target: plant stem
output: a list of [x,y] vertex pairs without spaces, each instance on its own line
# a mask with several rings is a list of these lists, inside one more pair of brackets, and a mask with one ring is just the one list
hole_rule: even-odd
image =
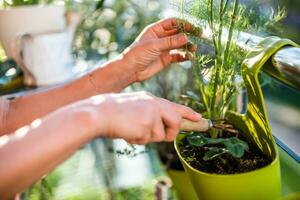
[[[197,77],[196,81],[199,82],[196,84],[200,86],[199,87],[201,98],[203,102],[204,106],[206,109],[208,113],[210,113],[210,109],[208,105],[207,97],[208,97],[206,92],[205,89],[204,81],[202,76],[198,74],[198,72],[195,66],[194,68],[193,66],[193,72],[195,77]],[[200,70],[200,66],[196,66],[199,68]],[[201,71],[199,72],[200,74],[201,72]]]
[[231,46],[233,34],[233,32],[236,20],[238,8],[239,1],[238,0],[234,0],[233,13],[231,17],[231,20],[230,24],[228,37],[225,50],[224,54],[224,58],[223,59],[225,63],[228,61],[228,54]]
[[[213,9],[214,0],[208,0],[207,7],[207,12],[209,13],[208,22],[209,26],[212,31],[212,39],[215,47],[217,46],[216,37],[214,24]],[[218,49],[216,47],[215,50],[216,55],[218,55],[218,51],[217,53]]]
[[220,4],[219,13],[219,28],[218,43],[218,47],[217,47],[219,50],[219,52],[222,52],[222,43],[221,38],[222,40],[223,24],[223,18],[225,9],[224,8],[224,0],[221,0]]
[[[218,63],[218,59],[216,59],[215,62],[214,66],[215,68],[215,72],[216,73],[212,74],[211,80],[214,80],[213,92],[212,95],[213,95],[210,103],[210,108],[211,112],[209,117],[212,118],[214,118],[214,112],[216,97],[217,89],[218,83],[217,85],[218,79],[218,70],[219,66]],[[217,44],[215,38],[215,30],[213,24],[213,0],[210,0],[208,5],[207,12],[208,12],[210,17],[208,17],[208,19],[209,25],[212,31],[213,43],[214,43],[216,56],[218,57],[219,53]]]

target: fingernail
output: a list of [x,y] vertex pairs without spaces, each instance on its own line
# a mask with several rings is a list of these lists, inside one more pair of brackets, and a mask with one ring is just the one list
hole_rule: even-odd
[[188,37],[184,34],[182,34],[179,38],[180,42],[184,43],[188,42]]

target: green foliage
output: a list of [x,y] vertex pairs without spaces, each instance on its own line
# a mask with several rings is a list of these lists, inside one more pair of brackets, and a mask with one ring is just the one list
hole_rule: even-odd
[[[157,13],[161,13],[161,9],[156,1],[146,0],[148,1],[129,0],[131,1],[114,1],[114,3],[109,3],[109,1],[104,1],[104,4],[95,6],[101,8],[95,10],[84,16],[84,19],[78,27],[74,41],[74,53],[77,58],[88,60],[102,60],[104,61],[112,58],[120,53],[133,42],[137,35],[144,29],[146,25],[158,20],[159,19]],[[144,8],[148,8],[146,13]]]
[[0,46],[0,62],[4,61],[6,58],[3,48]]
[[204,55],[200,52],[195,52],[195,60],[193,64],[194,79],[196,87],[201,97],[201,101],[205,109],[204,116],[213,119],[219,119],[224,118],[231,102],[240,89],[242,84],[239,81],[241,76],[239,67],[243,57],[245,56],[245,52],[241,50],[236,46],[234,41],[235,31],[241,30],[243,26],[246,26],[240,16],[243,12],[243,9],[239,5],[237,0],[233,2],[222,0],[218,1],[210,0],[197,0],[193,1],[182,1],[184,5],[189,5],[182,8],[183,17],[198,26],[207,26],[211,31],[211,43],[197,37],[191,36],[192,41],[198,44],[212,45],[213,47],[211,54]]
[[11,7],[20,6],[31,5],[44,4],[48,4],[54,2],[54,0],[3,0],[3,6],[6,7]]
[[79,1],[69,0],[3,0],[3,2],[0,1],[0,7],[8,8],[9,7],[26,6],[42,4],[63,4],[65,5],[67,9],[74,10],[81,13],[84,11],[86,12],[86,9],[89,8],[89,9],[92,8],[96,10],[101,8],[103,6],[104,0],[83,0]]
[[211,138],[203,136],[202,134],[195,133],[188,136],[188,140],[190,144],[190,145],[198,147],[205,147],[206,152],[204,157],[202,158],[205,160],[211,160],[215,158],[224,154],[228,154],[232,156],[237,158],[241,158],[244,155],[245,151],[249,151],[249,147],[247,143],[235,137],[227,138]]
[[52,173],[52,174],[47,176],[47,178],[43,178],[32,186],[24,193],[22,195],[22,199],[35,200],[42,200],[53,199],[54,193],[53,189],[58,185],[60,177],[60,175],[56,173]]
[[[242,62],[246,55],[247,51],[237,46],[236,42],[241,32],[252,32],[264,34],[272,32],[276,24],[287,15],[284,9],[278,8],[276,13],[272,8],[266,8],[258,7],[259,2],[255,1],[244,5],[238,0],[182,0],[179,6],[180,17],[203,29],[203,34],[201,38],[196,34],[189,34],[185,31],[184,26],[180,26],[181,32],[186,32],[189,36],[191,41],[197,44],[199,51],[195,52],[194,59],[192,65],[196,92],[189,92],[181,97],[189,102],[188,105],[202,113],[204,117],[215,120],[224,119],[226,114],[229,109],[233,109],[237,94],[242,90],[243,84],[240,67]],[[204,159],[209,160],[220,156],[224,154],[227,154],[240,159],[249,148],[247,144],[236,137],[230,138],[222,139],[223,131],[210,130],[210,138],[197,134],[192,134],[187,136],[191,145],[205,148],[206,152]],[[267,12],[262,13],[262,9]],[[219,147],[220,143],[223,147]]]
[[280,32],[281,27],[279,24],[287,15],[286,9],[277,5],[278,6],[276,10],[275,10],[270,6],[259,0],[255,0],[248,3],[247,6],[243,5],[243,12],[245,17],[243,22],[246,26],[244,27],[248,29],[247,31],[255,34],[263,34],[261,35],[271,34],[275,32]]
[[[266,33],[269,30],[279,21],[283,19],[286,14],[284,10],[279,8],[277,13],[273,12],[261,14],[258,9],[256,3],[251,3],[246,5],[242,4],[237,0],[181,0],[180,17],[189,21],[193,24],[199,27],[204,27],[204,38],[195,37],[195,35],[190,35],[190,39],[200,47],[200,51],[197,51],[194,56],[193,69],[195,86],[202,105],[201,109],[195,108],[198,110],[205,108],[203,115],[208,118],[213,119],[223,119],[231,104],[235,99],[236,96],[243,86],[242,82],[240,66],[247,52],[236,45],[236,41],[241,31],[257,31]],[[198,104],[194,94],[192,100]],[[180,31],[185,32],[184,28]],[[186,96],[191,97],[188,93]],[[218,135],[214,135],[216,138]]]
[[134,187],[126,189],[122,189],[115,192],[114,193],[113,195],[115,200],[150,200],[155,199],[155,196],[153,188],[155,186],[151,185],[152,186],[148,185],[141,188],[142,187]]

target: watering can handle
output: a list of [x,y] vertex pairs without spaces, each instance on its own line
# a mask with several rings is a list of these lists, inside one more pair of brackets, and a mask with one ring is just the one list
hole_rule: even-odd
[[28,34],[19,34],[12,43],[11,47],[12,49],[13,58],[17,64],[22,70],[24,74],[24,81],[25,85],[30,86],[36,86],[36,79],[33,74],[28,68],[25,64],[23,57],[23,51],[24,43],[25,41],[30,42],[32,42],[32,35]]
[[211,129],[213,125],[211,120],[206,119],[202,118],[201,120],[197,122],[193,122],[189,120],[185,119],[184,118],[181,122],[180,130],[183,131],[194,131],[205,132]]
[[266,72],[271,76],[276,79],[289,86],[295,89],[296,89],[300,90],[300,49],[298,45],[294,44],[295,47],[288,46],[281,49],[274,55],[272,61],[272,65],[267,65],[262,69]]

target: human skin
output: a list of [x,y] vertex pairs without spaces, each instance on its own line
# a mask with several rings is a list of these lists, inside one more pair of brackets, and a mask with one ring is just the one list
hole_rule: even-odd
[[201,120],[201,116],[190,109],[184,106],[173,103],[144,92],[137,93],[111,94],[100,95],[65,106],[49,114],[42,118],[37,119],[30,124],[21,128],[12,134],[6,135],[0,137],[0,175],[1,179],[0,184],[0,199],[8,199],[13,197],[17,193],[25,189],[66,159],[80,147],[93,139],[98,137],[117,138],[121,138],[132,144],[145,144],[151,142],[170,141],[174,140],[179,130],[180,123],[183,118],[195,121]]
[[0,199],[10,199],[17,193],[22,191],[53,169],[59,164],[66,159],[80,147],[90,141],[98,137],[121,138],[132,144],[145,144],[150,142],[173,141],[179,131],[180,123],[183,118],[193,121],[201,120],[201,116],[185,106],[179,105],[157,97],[145,92],[116,94],[132,83],[145,80],[156,74],[172,62],[187,60],[180,54],[169,55],[170,50],[181,48],[187,44],[186,36],[178,33],[174,27],[177,22],[173,19],[167,19],[147,27],[137,39],[121,56],[105,65],[91,74],[64,86],[47,91],[18,98],[10,102],[10,107],[1,128],[0,147]]
[[[181,53],[176,53],[170,54],[170,50],[178,49],[186,47],[188,41],[186,36],[178,32],[176,27],[182,26],[182,22],[172,18],[163,20],[148,26],[144,30],[138,37],[134,43],[129,47],[117,58],[105,64],[90,74],[63,86],[54,88],[47,91],[19,97],[9,102],[9,109],[5,116],[0,128],[0,136],[4,134],[10,133],[23,126],[33,121],[34,119],[39,118],[63,106],[74,102],[80,100],[103,93],[120,92],[126,87],[134,83],[143,81],[151,77],[167,67],[170,63],[184,61],[190,58]],[[185,23],[185,30],[194,32],[194,28],[191,24]],[[189,51],[193,51],[196,49],[193,45]]]

